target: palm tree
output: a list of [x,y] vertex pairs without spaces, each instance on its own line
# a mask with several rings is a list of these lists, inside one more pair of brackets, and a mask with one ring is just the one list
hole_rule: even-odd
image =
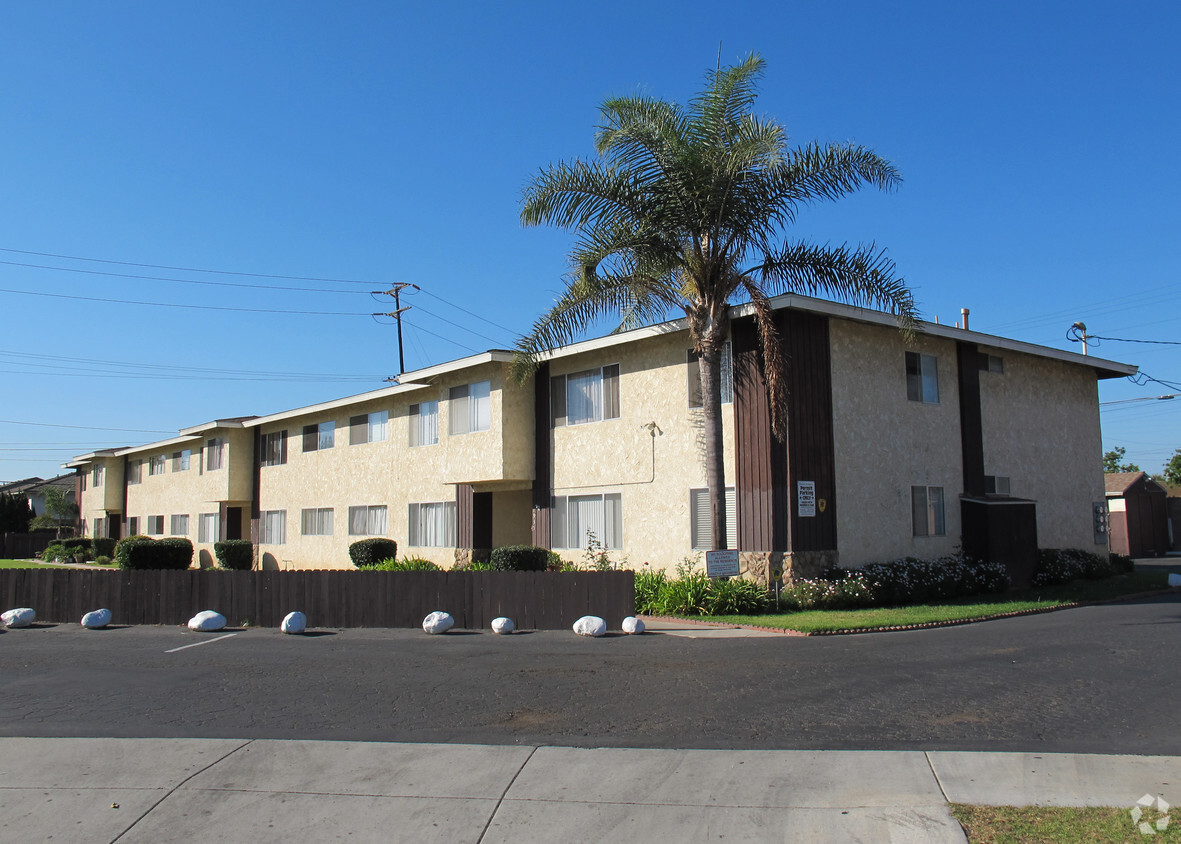
[[523,383],[536,369],[540,353],[570,342],[607,314],[621,315],[629,327],[683,310],[695,352],[699,353],[705,432],[707,485],[711,503],[713,548],[726,548],[720,381],[720,357],[729,333],[728,308],[736,296],[752,303],[758,329],[775,435],[782,440],[786,434],[786,372],[769,297],[794,291],[875,305],[895,315],[906,332],[914,326],[915,308],[912,295],[884,252],[873,246],[821,246],[785,240],[784,234],[803,206],[819,200],[834,200],[867,184],[889,192],[902,181],[894,167],[867,148],[854,145],[811,145],[789,150],[783,126],[750,112],[765,62],[755,54],[739,64],[709,72],[705,89],[686,106],[644,97],[611,98],[601,105],[602,124],[596,131],[597,160],[556,163],[540,171],[525,191],[521,217],[525,225],[551,224],[575,231],[579,240],[570,253],[571,271],[564,294],[518,343],[512,374]]

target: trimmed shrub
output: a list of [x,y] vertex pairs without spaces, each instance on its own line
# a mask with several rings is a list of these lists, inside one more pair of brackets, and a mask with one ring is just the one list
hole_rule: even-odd
[[183,570],[190,568],[193,557],[193,544],[186,538],[171,537],[156,541],[146,538],[137,538],[119,541],[117,553],[117,561],[121,569]]
[[497,548],[492,551],[489,561],[494,571],[546,571],[551,559],[552,552],[547,549],[536,546],[516,545]]
[[92,540],[88,537],[72,537],[70,538],[64,538],[60,540],[60,544],[66,549],[68,554],[72,556],[80,551],[88,553],[92,550]]
[[253,565],[254,547],[251,541],[244,539],[235,539],[214,542],[214,552],[220,568],[230,570],[248,571],[252,569]]
[[1068,582],[1077,579],[1104,579],[1117,573],[1117,568],[1113,566],[1111,558],[1078,549],[1040,549],[1038,555],[1038,564],[1032,583],[1036,586],[1050,585]]
[[112,558],[108,556],[104,555],[97,555],[94,562],[98,565],[106,566],[112,564]]
[[440,567],[430,561],[419,558],[407,558],[400,560],[389,558],[374,565],[359,567],[365,570],[405,572],[410,571],[442,571]]
[[96,558],[100,556],[110,558],[114,557],[117,540],[107,537],[97,537],[93,539],[93,550]]
[[349,555],[354,566],[358,568],[375,566],[387,559],[396,558],[397,546],[396,541],[386,538],[371,538],[352,543],[349,547]]
[[1114,573],[1133,573],[1135,566],[1134,559],[1130,556],[1112,552],[1109,556],[1110,565]]
[[115,549],[115,559],[120,568],[133,568],[128,562],[130,551],[128,550],[133,544],[146,542],[149,543],[155,541],[149,536],[136,534],[121,539],[116,542]]

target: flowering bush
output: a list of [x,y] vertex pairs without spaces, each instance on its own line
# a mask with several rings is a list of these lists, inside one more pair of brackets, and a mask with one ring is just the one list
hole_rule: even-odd
[[1106,558],[1100,555],[1078,549],[1040,549],[1038,555],[1038,564],[1032,582],[1036,586],[1058,584],[1081,578],[1088,579],[1101,579],[1109,577],[1117,572],[1110,556]]

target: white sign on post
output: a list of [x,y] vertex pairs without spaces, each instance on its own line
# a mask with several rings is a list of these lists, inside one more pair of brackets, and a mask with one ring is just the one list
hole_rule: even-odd
[[798,514],[801,517],[815,517],[816,513],[815,481],[797,481],[797,488]]
[[734,577],[739,576],[739,550],[732,549],[730,550],[715,550],[706,552],[706,572],[708,577]]

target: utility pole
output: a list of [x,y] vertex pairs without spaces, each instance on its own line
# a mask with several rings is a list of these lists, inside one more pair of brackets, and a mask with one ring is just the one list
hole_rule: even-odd
[[395,308],[393,312],[374,314],[374,316],[387,316],[393,318],[397,321],[397,327],[399,362],[399,374],[405,374],[404,358],[401,314],[411,306],[404,307],[400,306],[400,294],[402,290],[409,287],[417,291],[421,289],[417,285],[410,283],[397,283],[392,285],[390,289],[385,291],[373,291],[374,295],[389,295],[394,296]]

